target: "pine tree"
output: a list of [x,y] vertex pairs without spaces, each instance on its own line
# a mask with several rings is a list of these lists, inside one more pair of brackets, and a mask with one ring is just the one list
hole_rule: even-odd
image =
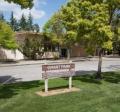
[[15,31],[19,31],[19,26],[17,21],[15,17],[14,16],[13,12],[11,13],[10,24],[11,28]]
[[0,20],[4,21],[5,20],[4,17],[3,13],[0,12]]
[[40,28],[38,24],[34,24],[33,28],[34,32],[38,32],[36,33],[40,32]]
[[20,20],[20,25],[19,23],[20,27],[20,30],[26,31],[27,29],[27,22],[25,17],[23,13],[22,16]]
[[33,19],[31,13],[29,13],[29,16],[27,22],[27,29],[28,31],[32,31],[33,29]]

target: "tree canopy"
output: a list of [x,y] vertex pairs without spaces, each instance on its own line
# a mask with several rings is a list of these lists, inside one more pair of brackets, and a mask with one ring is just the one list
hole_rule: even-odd
[[12,2],[16,4],[18,4],[22,7],[20,8],[32,8],[33,4],[33,0],[4,0],[10,3]]
[[[99,63],[98,68],[99,74],[101,71],[101,57],[103,49],[112,49],[113,37],[114,32],[112,30],[112,24],[113,18],[117,11],[119,11],[120,7],[120,1],[118,0],[70,0],[66,5],[62,6],[60,10],[56,13],[57,16],[57,20],[55,15],[47,22],[44,28],[45,28],[45,31],[48,31],[55,34],[55,35],[59,33],[56,32],[57,27],[54,28],[53,26],[56,26],[57,21],[58,22],[57,26],[62,26],[62,30],[60,31],[64,31],[64,35],[62,41],[66,45],[70,47],[72,45],[76,43],[78,43],[83,46],[87,51],[89,53],[94,53],[96,49],[98,50],[99,54]],[[58,20],[58,17],[59,18],[61,19]]]
[[9,25],[2,21],[0,21],[0,47],[1,47],[9,49],[15,49],[19,46],[17,46],[14,36],[15,38],[14,33]]

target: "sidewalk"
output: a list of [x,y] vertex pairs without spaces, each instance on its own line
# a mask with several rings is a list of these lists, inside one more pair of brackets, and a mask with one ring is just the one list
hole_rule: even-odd
[[[61,59],[57,60],[34,60],[36,61],[32,60],[26,60],[15,62],[6,62],[4,63],[0,62],[0,67],[3,67],[16,66],[31,65],[43,64],[48,63],[48,64],[57,63],[68,63],[69,61],[65,59]],[[88,61],[98,61],[98,57],[89,58],[83,57],[76,57],[78,58],[73,58],[69,59],[73,62],[77,62]],[[106,61],[115,61],[120,60],[120,58],[113,58],[103,57],[103,60]]]
[[34,60],[36,61],[32,60],[26,60],[15,62],[0,62],[0,67],[6,67],[13,66],[17,66],[30,65],[44,64],[46,63],[50,64],[51,63],[62,63],[60,62],[64,63],[68,63],[68,60],[62,60],[64,59],[60,60],[62,59],[58,60]]
[[[47,64],[58,63],[67,63],[70,61],[66,59],[50,60],[52,59],[48,60],[25,60],[13,62],[0,62],[0,67],[6,67],[13,66],[17,66],[30,65],[44,64],[47,63]],[[76,58],[71,58],[70,60],[73,62],[86,61],[91,61],[87,58],[83,57],[80,57]]]

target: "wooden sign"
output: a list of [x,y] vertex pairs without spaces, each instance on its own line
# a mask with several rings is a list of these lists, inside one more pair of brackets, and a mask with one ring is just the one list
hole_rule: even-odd
[[69,64],[56,64],[46,65],[42,65],[42,73],[43,71],[42,75],[42,79],[46,80],[45,81],[45,92],[48,92],[48,79],[52,78],[65,77],[69,77],[69,89],[73,88],[72,87],[72,76],[76,75],[75,74],[75,64],[71,63]]
[[68,77],[76,75],[75,74],[75,64],[71,63],[69,64],[61,64],[47,65],[42,65],[42,72],[43,70],[42,77],[44,79],[54,78],[61,77]]

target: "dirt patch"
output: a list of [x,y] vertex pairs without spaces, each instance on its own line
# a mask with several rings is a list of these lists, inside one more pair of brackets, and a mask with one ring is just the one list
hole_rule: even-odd
[[74,88],[68,89],[70,88],[59,89],[55,90],[51,90],[47,92],[40,91],[36,92],[36,94],[43,97],[56,95],[61,94],[72,92],[76,92],[81,90],[78,88],[72,87]]

